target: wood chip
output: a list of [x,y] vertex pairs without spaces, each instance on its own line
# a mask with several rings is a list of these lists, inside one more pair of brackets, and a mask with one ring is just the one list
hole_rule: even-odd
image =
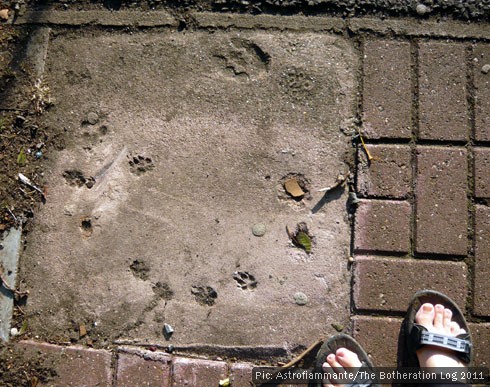
[[84,326],[83,324],[79,326],[79,334],[80,338],[82,338],[86,336],[87,335],[87,331],[85,325]]
[[8,20],[9,16],[9,9],[3,9],[1,10],[0,11],[0,19],[5,21]]
[[296,178],[291,178],[287,180],[286,180],[284,184],[284,186],[286,190],[292,197],[297,198],[303,196],[304,196],[305,192],[303,191]]

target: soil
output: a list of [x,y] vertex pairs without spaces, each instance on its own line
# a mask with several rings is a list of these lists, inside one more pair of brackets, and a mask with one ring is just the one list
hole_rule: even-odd
[[[23,174],[36,186],[43,190],[47,195],[47,188],[44,184],[43,173],[53,151],[62,149],[64,145],[63,137],[55,129],[44,126],[41,122],[43,110],[50,107],[39,105],[48,100],[49,96],[45,94],[39,99],[39,86],[33,78],[31,69],[25,64],[23,60],[26,43],[29,33],[28,29],[21,29],[7,25],[0,25],[0,102],[0,168],[1,172],[0,177],[0,232],[12,226],[23,225],[23,230],[27,233],[29,226],[29,221],[43,200],[40,193],[19,181],[19,173]],[[45,89],[45,93],[49,93],[49,89]]]
[[11,387],[18,387],[23,386],[36,387],[39,383],[46,384],[56,378],[57,374],[54,368],[54,364],[51,364],[46,357],[38,353],[32,354],[27,354],[20,349],[11,345],[0,347],[0,379],[2,382],[2,386]]

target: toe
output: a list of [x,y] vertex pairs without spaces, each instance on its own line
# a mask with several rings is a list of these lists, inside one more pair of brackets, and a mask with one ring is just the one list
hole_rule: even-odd
[[434,322],[433,324],[436,329],[442,329],[443,327],[443,322],[444,306],[436,303],[435,308]]
[[455,336],[459,335],[461,330],[458,323],[453,321],[450,324],[450,331],[451,335]]
[[327,361],[330,366],[335,370],[339,371],[343,368],[341,364],[339,363],[337,358],[336,355],[332,354],[331,354],[327,357]]
[[434,312],[434,307],[433,305],[429,303],[424,303],[419,309],[416,314],[415,319],[415,320],[417,324],[425,326],[427,328],[431,327],[433,323],[435,311]]
[[354,367],[361,367],[362,365],[357,354],[345,348],[339,348],[336,352],[336,357],[341,366],[345,368]]
[[448,333],[450,332],[450,328],[451,320],[453,314],[451,310],[449,309],[444,309],[443,316],[443,327]]
[[[326,374],[333,374],[334,372],[332,368],[328,362],[324,362],[322,366],[323,372]],[[334,387],[334,384],[332,384],[332,381],[328,379],[324,379],[323,382],[323,387]]]

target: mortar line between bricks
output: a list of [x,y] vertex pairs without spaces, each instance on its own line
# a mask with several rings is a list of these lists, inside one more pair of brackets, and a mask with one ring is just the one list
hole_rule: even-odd
[[468,136],[469,140],[467,150],[467,203],[468,223],[467,248],[468,254],[467,258],[468,278],[468,285],[469,293],[467,296],[467,311],[473,312],[473,298],[475,282],[475,254],[474,256],[476,242],[475,239],[475,193],[475,176],[474,149],[473,145],[476,131],[475,85],[472,56],[473,58],[473,50],[471,45],[468,45],[466,49],[467,100],[468,104]]
[[[354,39],[353,43],[358,54],[359,59],[358,64],[358,68],[356,74],[358,88],[356,110],[356,123],[355,121],[356,130],[359,131],[362,129],[362,119],[364,79],[364,59],[365,39],[358,34]],[[350,218],[350,256],[355,256],[355,221],[356,211],[353,211]],[[350,275],[351,273],[349,295],[350,293],[350,313],[349,320],[352,321],[353,311],[355,310],[354,295],[354,280],[353,265],[350,263]],[[358,165],[359,159],[358,144],[353,142],[352,146],[354,154],[354,167],[355,169],[353,187],[354,192],[356,192],[358,173]],[[353,329],[352,322],[351,323],[351,330]]]
[[113,351],[112,350],[111,362],[112,378],[112,387],[116,387],[117,385],[117,376],[118,358],[119,354],[117,349]]
[[414,257],[416,239],[417,235],[416,230],[416,216],[417,212],[416,193],[416,179],[418,171],[417,158],[417,145],[419,129],[418,123],[419,119],[419,48],[417,40],[412,40],[410,43],[411,56],[410,54],[411,62],[412,112],[412,133],[410,141],[411,157],[411,173],[410,190],[409,194],[411,197],[410,236],[410,255]]

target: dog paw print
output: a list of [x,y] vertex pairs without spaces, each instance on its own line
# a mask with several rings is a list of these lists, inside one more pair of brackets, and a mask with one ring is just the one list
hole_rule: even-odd
[[139,155],[131,157],[130,158],[129,162],[130,170],[133,174],[139,175],[138,176],[143,174],[150,170],[154,169],[154,164],[151,158]]
[[253,275],[247,272],[234,272],[233,277],[236,282],[238,287],[239,287],[243,290],[248,289],[248,290],[252,290],[256,288],[258,282],[257,281]]
[[211,306],[214,304],[216,299],[218,295],[216,291],[213,288],[209,286],[194,286],[191,288],[191,292],[194,296],[196,301],[197,302],[202,305],[206,305]]

